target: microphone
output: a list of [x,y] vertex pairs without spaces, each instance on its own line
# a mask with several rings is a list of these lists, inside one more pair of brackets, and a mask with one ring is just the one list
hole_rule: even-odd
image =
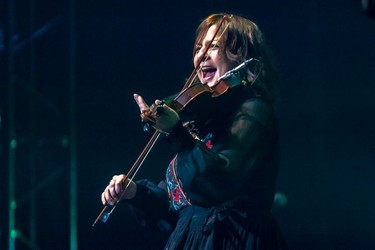
[[258,63],[261,62],[258,60],[253,58],[249,58],[251,59],[246,60],[240,64],[236,67],[231,70],[227,71],[227,72],[217,79],[216,83],[220,83],[219,82],[228,78],[239,72],[241,70],[246,67],[252,62],[254,61]]

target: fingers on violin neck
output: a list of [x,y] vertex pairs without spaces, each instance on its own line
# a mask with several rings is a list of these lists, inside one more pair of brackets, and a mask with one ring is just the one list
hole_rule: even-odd
[[164,113],[164,109],[163,105],[159,104],[158,106],[157,104],[156,111],[156,116],[159,116],[163,114]]
[[141,119],[142,123],[147,123],[151,125],[154,125],[156,122],[156,120],[153,115],[149,113],[150,114],[141,114]]
[[156,99],[155,102],[156,105],[163,105],[164,103],[164,101],[162,100]]

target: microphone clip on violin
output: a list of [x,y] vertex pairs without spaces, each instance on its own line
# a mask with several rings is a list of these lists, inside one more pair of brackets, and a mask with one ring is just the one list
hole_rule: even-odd
[[[228,71],[221,76],[217,79],[216,84],[220,83],[221,81],[226,80],[238,73],[242,70],[247,68],[250,63],[255,62],[256,62],[259,69],[257,69],[257,72],[251,72],[254,76],[254,82],[258,75],[260,71],[261,63],[258,59],[253,58],[249,58],[251,59],[246,60],[240,64],[236,67]],[[235,85],[230,86],[233,87],[237,85]]]

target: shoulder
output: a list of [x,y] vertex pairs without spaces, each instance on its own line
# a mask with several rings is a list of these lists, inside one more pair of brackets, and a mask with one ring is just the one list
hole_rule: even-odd
[[245,100],[240,106],[238,112],[236,113],[236,117],[243,116],[247,116],[254,120],[255,120],[265,126],[267,126],[273,122],[275,118],[275,116],[274,109],[272,104],[260,98],[254,97],[255,98],[250,98]]

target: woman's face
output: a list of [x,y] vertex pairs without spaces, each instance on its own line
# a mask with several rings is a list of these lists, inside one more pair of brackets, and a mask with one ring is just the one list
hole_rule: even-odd
[[[198,74],[201,83],[206,84],[211,87],[215,85],[217,79],[229,70],[235,66],[235,63],[228,60],[224,55],[223,50],[219,49],[219,45],[217,39],[215,38],[208,51],[206,57],[206,59],[201,62],[201,65],[197,65],[199,60],[209,44],[213,37],[216,31],[216,25],[212,25],[208,30],[206,35],[203,39],[201,44],[197,44],[196,49],[195,47],[194,64],[195,68],[199,67]],[[220,33],[216,36],[219,37]]]

